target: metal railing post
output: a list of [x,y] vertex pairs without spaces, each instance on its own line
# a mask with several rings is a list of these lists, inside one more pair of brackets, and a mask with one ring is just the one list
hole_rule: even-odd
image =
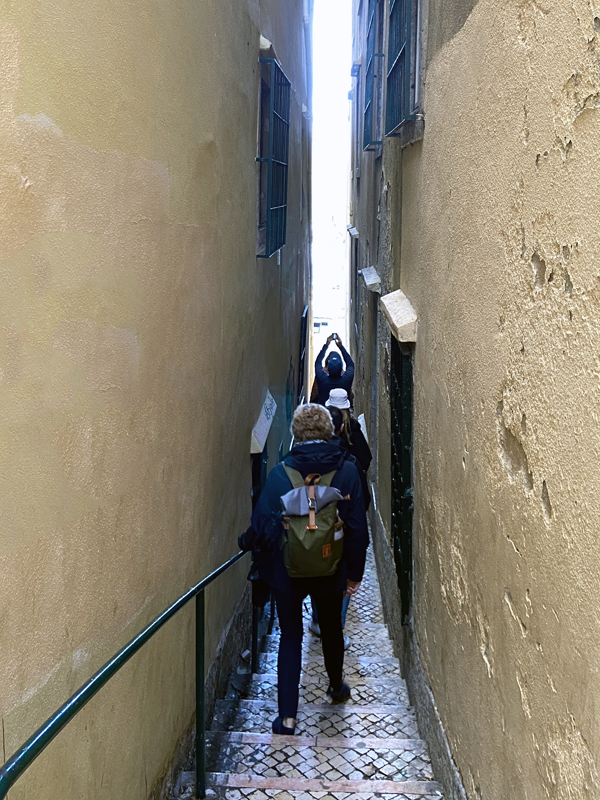
[[276,608],[274,595],[271,592],[270,607],[270,617],[268,627],[268,634],[271,635],[273,629],[275,618]]
[[205,616],[204,589],[217,578],[245,556],[246,552],[240,551],[191,588],[150,623],[108,661],[49,717],[5,763],[0,765],[0,800],[4,799],[13,785],[50,743],[112,677],[172,618],[195,597],[196,601],[196,710],[197,720],[196,731],[197,777],[197,796],[204,798],[206,789],[205,758],[205,686],[204,682],[205,662],[204,622]]
[[196,739],[195,743],[196,755],[196,798],[205,798],[206,794],[205,733],[205,682],[204,678],[205,656],[205,592],[203,588],[196,596],[196,656],[195,660],[196,678]]

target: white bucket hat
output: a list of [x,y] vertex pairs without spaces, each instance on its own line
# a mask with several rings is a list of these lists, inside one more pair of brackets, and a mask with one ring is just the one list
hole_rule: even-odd
[[329,397],[325,404],[327,406],[333,406],[342,409],[346,409],[350,408],[350,402],[348,396],[347,391],[341,388],[335,388],[330,391]]

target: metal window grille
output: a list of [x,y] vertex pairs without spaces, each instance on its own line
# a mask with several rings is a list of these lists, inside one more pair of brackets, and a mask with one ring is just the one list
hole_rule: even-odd
[[268,135],[266,139],[266,152],[261,152],[258,161],[266,166],[266,176],[265,243],[264,252],[259,252],[258,257],[269,258],[286,243],[287,212],[287,198],[291,88],[290,82],[275,59],[271,58],[262,58],[258,61],[267,65],[269,76],[267,89],[269,93],[268,104]]
[[353,165],[353,178],[360,178],[360,167],[362,147],[362,129],[361,80],[361,65],[356,63],[352,65],[351,75],[355,80],[354,88],[352,92],[352,124],[353,128],[352,133]]
[[359,301],[359,283],[358,279],[360,266],[359,267],[360,245],[358,237],[351,239],[351,245],[352,272],[354,283],[353,289],[354,315],[354,322],[356,330],[358,329],[359,315],[360,308]]
[[300,333],[299,353],[298,372],[297,399],[297,403],[301,404],[304,391],[305,368],[307,344],[308,318],[309,306],[306,305],[301,316]]
[[363,130],[363,149],[371,149],[375,146],[381,145],[382,141],[376,139],[376,101],[375,82],[378,65],[378,59],[383,55],[376,52],[377,20],[377,6],[378,0],[369,0],[367,23],[367,44],[365,78],[364,95]]
[[410,119],[415,119],[411,105],[411,49],[413,10],[413,0],[390,0],[388,58],[386,86],[386,114],[385,135],[394,135],[402,123]]

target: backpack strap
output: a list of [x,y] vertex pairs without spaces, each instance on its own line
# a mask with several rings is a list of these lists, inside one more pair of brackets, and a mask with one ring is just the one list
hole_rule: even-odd
[[308,475],[305,479],[305,483],[308,487],[309,524],[306,526],[306,530],[316,530],[319,528],[316,524],[316,510],[315,487],[315,483],[318,483],[320,476],[314,475]]
[[336,472],[335,470],[321,476],[320,481],[320,485],[325,486],[330,486],[334,476],[335,476]]
[[300,472],[290,467],[284,462],[283,465],[286,473],[291,483],[293,488],[299,488],[305,485],[305,483]]
[[308,486],[309,523],[306,530],[317,530],[316,515],[315,485],[331,486],[330,485],[336,471],[332,471],[322,476],[318,473],[310,473],[303,479],[300,472],[290,467],[284,463],[284,469],[294,489],[300,488],[304,486]]
[[320,482],[320,475],[317,473],[310,474],[304,479],[300,472],[290,467],[284,463],[284,469],[294,489],[307,486],[309,495],[308,499],[309,509],[309,524],[306,529],[309,530],[317,530],[316,519],[316,506],[314,485]]
[[336,471],[332,471],[323,475],[319,475],[316,473],[312,473],[307,476],[308,483],[302,477],[300,472],[290,467],[283,462],[284,469],[291,483],[293,488],[299,488],[305,485],[310,485],[310,482],[324,486],[330,486]]

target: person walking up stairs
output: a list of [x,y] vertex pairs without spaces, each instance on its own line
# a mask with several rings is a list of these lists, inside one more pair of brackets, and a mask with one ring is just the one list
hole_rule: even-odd
[[[277,710],[277,683],[276,666],[279,632],[275,628],[268,642],[267,651],[260,656],[260,674],[254,675],[248,697],[240,701],[218,701],[209,736],[207,797],[224,800],[368,800],[376,796],[385,800],[440,800],[441,788],[433,779],[427,746],[419,736],[417,725],[383,619],[381,602],[373,556],[369,550],[361,591],[361,603],[349,608],[347,625],[351,633],[352,645],[346,653],[344,678],[352,689],[352,698],[343,704],[330,703],[326,693],[328,683],[320,642],[307,635],[303,640],[301,692],[295,736],[271,735],[271,721]],[[305,623],[309,618],[309,604],[305,603]]]

